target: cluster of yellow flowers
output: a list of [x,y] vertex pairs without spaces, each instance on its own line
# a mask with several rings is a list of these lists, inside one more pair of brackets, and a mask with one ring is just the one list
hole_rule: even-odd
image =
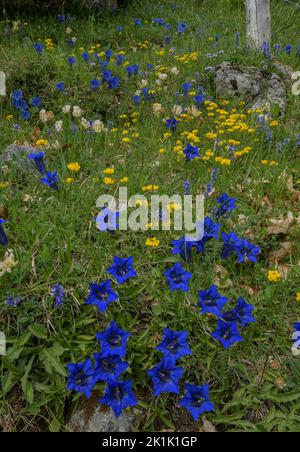
[[272,167],[274,166],[278,166],[278,162],[274,161],[275,160],[271,161],[267,160],[262,160],[261,163],[263,165]]
[[296,295],[296,301],[299,302],[300,302],[300,293],[299,291]]
[[52,38],[49,38],[45,39],[45,45],[47,50],[53,50],[54,46],[54,44]]
[[145,246],[152,247],[158,247],[160,244],[160,239],[159,241],[156,237],[152,237],[147,239],[145,244],[147,245]]
[[40,139],[36,141],[36,146],[39,147],[45,147],[49,146],[49,144],[48,140],[44,139]]
[[197,61],[199,57],[199,52],[194,52],[190,53],[186,53],[181,56],[175,56],[175,60],[182,63],[183,64],[187,64],[192,63]]
[[114,178],[113,178],[109,176],[113,176],[115,173],[115,168],[111,167],[103,170],[104,177],[103,182],[106,185],[113,185],[119,182],[120,183],[128,183],[129,179],[128,177],[124,177],[118,180]]
[[277,270],[270,270],[268,273],[268,279],[270,282],[274,282],[274,283],[279,281],[283,278],[282,277],[279,271]]
[[144,192],[151,191],[155,191],[159,190],[159,186],[157,185],[147,185],[142,188],[142,189]]

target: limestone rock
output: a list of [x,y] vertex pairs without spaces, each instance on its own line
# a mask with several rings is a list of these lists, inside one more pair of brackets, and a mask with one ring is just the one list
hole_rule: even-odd
[[215,68],[215,86],[217,94],[222,97],[239,96],[248,102],[248,107],[255,109],[268,105],[271,106],[278,105],[282,114],[284,114],[286,109],[287,96],[285,84],[278,75],[274,73],[268,74],[261,69],[254,66],[245,67],[229,62],[224,62]]
[[32,160],[28,159],[28,155],[32,153],[36,153],[40,152],[38,148],[31,146],[24,146],[13,144],[7,147],[0,155],[0,166],[6,165],[6,164],[11,162],[14,163],[17,168],[21,171],[26,171],[31,170],[35,168],[34,162]]

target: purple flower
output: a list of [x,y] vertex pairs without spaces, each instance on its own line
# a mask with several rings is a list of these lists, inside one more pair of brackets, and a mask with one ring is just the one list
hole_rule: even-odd
[[179,394],[179,381],[184,371],[183,368],[176,366],[176,362],[174,357],[171,355],[167,355],[169,356],[165,356],[159,364],[148,371],[148,374],[151,378],[153,383],[154,391],[154,395],[158,396],[161,394],[166,392]]
[[209,392],[209,385],[199,386],[188,384],[185,385],[186,391],[185,397],[180,400],[179,405],[180,406],[187,409],[191,414],[194,420],[197,422],[203,413],[215,411],[214,405],[211,402]]
[[85,303],[89,305],[94,305],[98,307],[101,312],[104,313],[109,305],[110,304],[119,298],[117,293],[111,288],[111,282],[108,278],[108,280],[101,284],[97,284],[93,283],[90,284],[90,293],[88,298]]

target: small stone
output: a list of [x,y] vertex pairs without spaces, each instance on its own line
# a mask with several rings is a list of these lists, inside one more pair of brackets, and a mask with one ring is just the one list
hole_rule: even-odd
[[0,156],[0,168],[3,164],[4,166],[8,163],[14,163],[17,168],[22,171],[27,171],[34,170],[35,166],[32,160],[28,159],[28,155],[32,153],[37,153],[41,151],[37,148],[32,146],[24,146],[13,144],[6,148]]

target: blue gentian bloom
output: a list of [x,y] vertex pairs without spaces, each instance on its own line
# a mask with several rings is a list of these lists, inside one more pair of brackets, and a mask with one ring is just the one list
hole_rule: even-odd
[[85,303],[89,305],[94,305],[98,307],[101,312],[104,313],[109,305],[111,303],[115,301],[119,298],[117,293],[111,288],[111,282],[108,278],[108,280],[101,284],[90,283],[90,293]]
[[94,353],[95,365],[95,373],[98,379],[108,383],[111,380],[118,380],[124,372],[125,372],[129,365],[128,363],[123,361],[121,357],[118,355],[105,356],[101,353]]
[[171,355],[167,355],[169,356],[165,356],[159,364],[148,371],[148,375],[151,377],[155,396],[158,396],[163,393],[174,393],[179,394],[179,382],[184,370],[183,368],[176,366],[176,362],[174,357]]
[[58,184],[57,186],[58,179],[58,175],[57,171],[53,172],[51,172],[47,171],[45,177],[41,178],[40,181],[43,184],[55,190],[58,190]]
[[212,333],[212,336],[217,339],[221,342],[225,349],[229,348],[236,343],[239,342],[243,341],[243,339],[240,335],[238,329],[237,323],[236,321],[230,322],[225,322],[224,320],[220,319],[218,321],[218,325],[217,330]]
[[12,105],[16,108],[20,110],[26,110],[28,107],[26,100],[25,101],[24,96],[22,90],[14,90],[12,94]]
[[290,54],[292,50],[292,45],[288,44],[285,46],[285,52],[288,54]]
[[197,107],[199,108],[203,103],[205,99],[204,95],[202,94],[198,94],[200,95],[195,96],[194,100]]
[[41,101],[40,97],[38,96],[36,96],[31,99],[31,104],[32,106],[40,108],[42,104]]
[[56,284],[52,287],[51,294],[55,300],[55,307],[59,307],[63,305],[65,297],[65,291],[62,285],[58,284]]
[[113,52],[111,50],[107,50],[105,51],[106,61],[108,62],[110,61],[113,55]]
[[140,98],[141,99],[139,95],[135,95],[132,97],[134,105],[137,106],[138,106],[140,102]]
[[71,56],[67,58],[67,61],[71,66],[75,64],[76,60],[76,58],[72,56]]
[[244,327],[251,323],[255,323],[256,321],[252,314],[254,310],[254,306],[250,304],[249,304],[241,297],[240,297],[234,310],[236,317],[240,322],[242,327]]
[[136,26],[141,26],[142,24],[142,20],[138,18],[136,18],[134,22]]
[[159,24],[157,25],[163,26],[165,23],[164,19],[160,18],[154,18],[153,21],[154,24]]
[[184,96],[187,96],[192,87],[192,84],[190,83],[184,83],[183,82],[182,87],[184,94]]
[[31,115],[30,111],[26,110],[21,110],[21,118],[26,121],[28,121],[30,119]]
[[236,248],[236,250],[238,257],[238,262],[241,263],[248,261],[253,262],[257,262],[257,255],[261,252],[260,248],[255,245],[252,244],[246,240],[241,240],[240,246]]
[[90,398],[94,387],[97,380],[93,367],[92,361],[89,359],[81,363],[75,364],[68,364],[69,378],[67,388],[69,390],[74,390],[81,393],[85,394],[87,398]]
[[125,59],[125,56],[123,55],[118,55],[116,60],[116,64],[120,66],[122,65]]
[[167,129],[171,130],[174,134],[176,132],[177,128],[178,120],[177,122],[176,118],[170,118],[172,119],[168,119],[166,122]]
[[96,91],[100,86],[101,84],[99,80],[95,79],[90,82],[90,87],[91,85],[92,90]]
[[209,385],[199,386],[188,384],[185,385],[186,390],[186,394],[185,394],[184,398],[179,401],[179,406],[187,409],[191,414],[194,420],[197,422],[203,413],[215,411],[214,405],[212,403],[210,399],[209,390]]
[[121,415],[122,411],[129,407],[137,405],[138,401],[132,389],[132,381],[130,380],[124,382],[120,381],[115,381],[111,380],[109,384],[107,385],[104,397],[99,399],[99,403],[106,405],[112,408],[116,417],[118,417]]
[[208,290],[204,291],[198,291],[199,297],[198,306],[202,309],[201,314],[214,314],[218,317],[222,317],[222,310],[225,305],[228,301],[228,299],[220,294],[216,285],[212,285]]
[[62,92],[62,94],[65,90],[65,86],[63,82],[60,82],[56,84],[56,88],[57,90]]
[[190,161],[196,158],[200,158],[201,157],[199,153],[199,147],[195,147],[190,144],[187,144],[187,145],[183,152],[185,154],[187,162],[188,161]]
[[161,352],[166,356],[170,354],[177,360],[186,355],[193,354],[189,347],[187,342],[188,338],[188,331],[183,331],[179,332],[166,328],[165,328],[163,332],[164,336],[162,341],[156,349]]
[[113,265],[107,270],[116,280],[118,284],[121,284],[132,278],[137,276],[137,274],[133,267],[133,258],[132,256],[128,258],[120,258],[115,256],[113,259]]
[[44,175],[46,172],[46,167],[44,159],[45,155],[44,152],[40,151],[42,152],[28,154],[28,158],[34,161],[35,164],[38,171],[41,175]]
[[100,342],[102,353],[103,356],[107,356],[116,355],[122,356],[122,357],[126,355],[126,346],[128,338],[131,334],[119,328],[115,322],[112,322],[107,330],[96,334],[96,337]]
[[132,77],[132,75],[137,76],[139,72],[140,66],[141,65],[138,65],[134,64],[134,65],[126,67],[126,70],[130,79]]
[[45,48],[44,45],[43,45],[39,43],[35,43],[33,46],[33,47],[36,51],[38,54],[42,54],[43,53]]
[[64,23],[66,20],[66,16],[64,15],[58,15],[57,17],[57,21],[60,23]]
[[88,52],[83,52],[81,55],[82,59],[87,63],[89,62],[90,56]]
[[170,291],[179,290],[183,291],[188,293],[189,289],[189,281],[192,277],[192,273],[188,272],[183,268],[179,262],[177,262],[173,267],[164,273],[166,277],[170,287]]
[[6,300],[6,304],[11,307],[15,308],[22,302],[22,298],[21,297],[17,297],[9,296]]
[[0,244],[4,246],[7,246],[9,242],[5,232],[3,228],[3,223],[4,225],[7,221],[3,219],[0,218]]
[[237,209],[236,204],[235,206],[236,198],[231,198],[225,193],[224,192],[217,200],[219,206],[216,210],[216,216],[219,217],[230,213],[236,209]]
[[177,28],[178,33],[184,33],[186,31],[187,27],[186,23],[182,22],[180,22]]
[[192,258],[192,250],[194,249],[196,250],[196,254],[200,254],[204,250],[203,248],[203,244],[199,241],[187,241],[185,237],[185,236],[181,238],[181,239],[172,241],[173,247],[172,255],[173,254],[179,254],[183,260],[187,263],[191,263],[190,262]]
[[239,247],[241,243],[241,239],[233,232],[229,234],[223,233],[221,234],[223,241],[223,249],[221,255],[221,259],[226,259]]

